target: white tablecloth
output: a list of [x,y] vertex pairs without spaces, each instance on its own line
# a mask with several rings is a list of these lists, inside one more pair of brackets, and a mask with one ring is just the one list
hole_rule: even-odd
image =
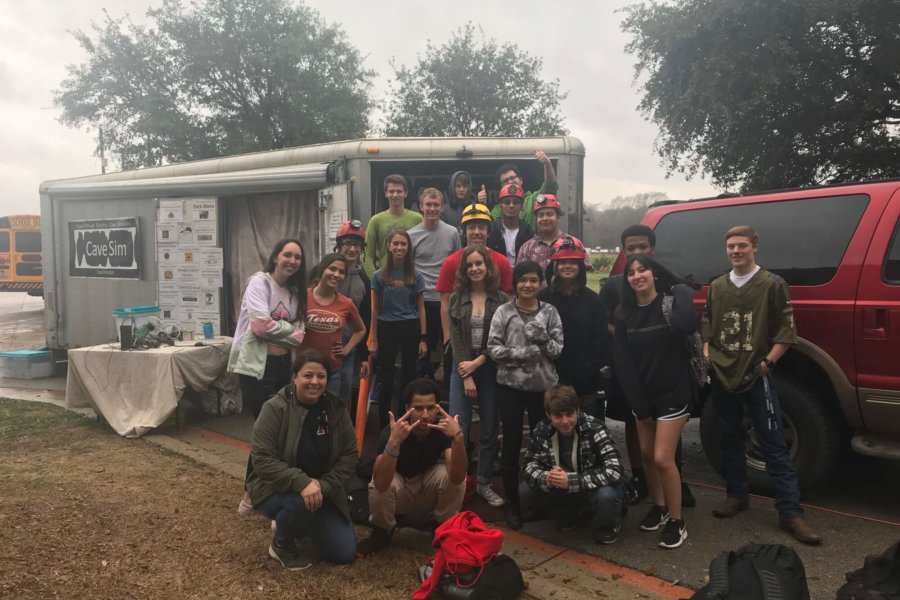
[[127,437],[139,437],[162,424],[176,411],[178,402],[188,387],[200,392],[205,412],[230,414],[241,411],[241,400],[237,376],[225,372],[232,339],[225,336],[211,340],[203,340],[204,346],[195,346],[196,341],[179,342],[175,345],[146,350],[121,351],[116,343],[69,350],[66,395],[66,406],[73,408],[91,407],[101,415],[118,434]]

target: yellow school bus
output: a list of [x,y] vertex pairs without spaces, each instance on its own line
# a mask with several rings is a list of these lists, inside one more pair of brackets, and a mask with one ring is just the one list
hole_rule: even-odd
[[26,292],[34,296],[43,296],[41,240],[41,215],[11,215],[0,218],[0,291],[19,292]]

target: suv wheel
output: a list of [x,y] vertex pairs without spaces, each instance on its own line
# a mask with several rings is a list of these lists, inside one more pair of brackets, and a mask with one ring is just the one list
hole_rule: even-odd
[[[779,377],[774,379],[774,386],[781,406],[783,426],[788,451],[797,472],[801,489],[807,489],[816,485],[835,465],[839,454],[840,442],[840,430],[829,410],[816,400],[812,392],[793,380]],[[748,477],[751,489],[759,493],[770,494],[774,491],[765,469],[765,461],[749,418],[745,417],[747,464]],[[706,456],[717,472],[722,473],[722,458],[720,446],[720,433],[713,404],[710,398],[703,407],[700,426],[701,439]]]

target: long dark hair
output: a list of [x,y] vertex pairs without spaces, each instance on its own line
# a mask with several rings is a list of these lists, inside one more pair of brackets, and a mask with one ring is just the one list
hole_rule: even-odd
[[622,301],[618,310],[624,317],[637,307],[637,296],[628,281],[628,271],[635,262],[639,263],[651,271],[654,277],[655,287],[658,294],[669,294],[673,285],[684,284],[696,289],[701,288],[700,284],[680,276],[672,272],[651,256],[646,254],[632,254],[627,257],[625,261],[623,275]]
[[499,286],[499,279],[496,266],[487,248],[479,243],[465,248],[461,256],[455,279],[454,292],[471,291],[471,282],[468,277],[467,272],[467,260],[470,255],[477,253],[483,258],[486,267],[485,288],[486,292],[492,292],[497,290]]
[[304,319],[307,310],[306,293],[306,272],[305,265],[307,256],[303,247],[299,240],[292,238],[284,238],[275,244],[263,271],[271,275],[274,271],[276,267],[276,259],[288,243],[295,243],[300,249],[300,253],[301,257],[300,266],[294,274],[290,276],[285,285],[291,295],[292,299],[296,300],[298,307],[298,314],[295,322]]
[[[395,229],[387,235],[385,246],[387,250],[387,255],[381,268],[381,275],[383,280],[386,285],[395,286],[415,286],[416,282],[412,243],[408,232],[404,229]],[[408,244],[408,250],[403,260],[402,267],[403,279],[400,281],[396,281],[392,278],[393,262],[393,258],[389,248],[390,243],[396,235],[401,235],[405,237]]]

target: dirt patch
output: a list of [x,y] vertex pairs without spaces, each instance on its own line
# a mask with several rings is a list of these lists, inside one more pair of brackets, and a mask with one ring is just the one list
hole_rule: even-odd
[[[241,484],[235,479],[143,441],[120,438],[101,425],[49,405],[0,399],[0,597],[21,599],[74,598],[106,599],[239,598],[393,599],[407,597],[416,586],[414,567],[429,555],[427,539],[395,544],[383,554],[345,566],[319,564],[299,574],[286,571],[266,554],[271,535],[268,520],[241,517],[235,512]],[[360,538],[369,534],[365,529],[359,529]]]

